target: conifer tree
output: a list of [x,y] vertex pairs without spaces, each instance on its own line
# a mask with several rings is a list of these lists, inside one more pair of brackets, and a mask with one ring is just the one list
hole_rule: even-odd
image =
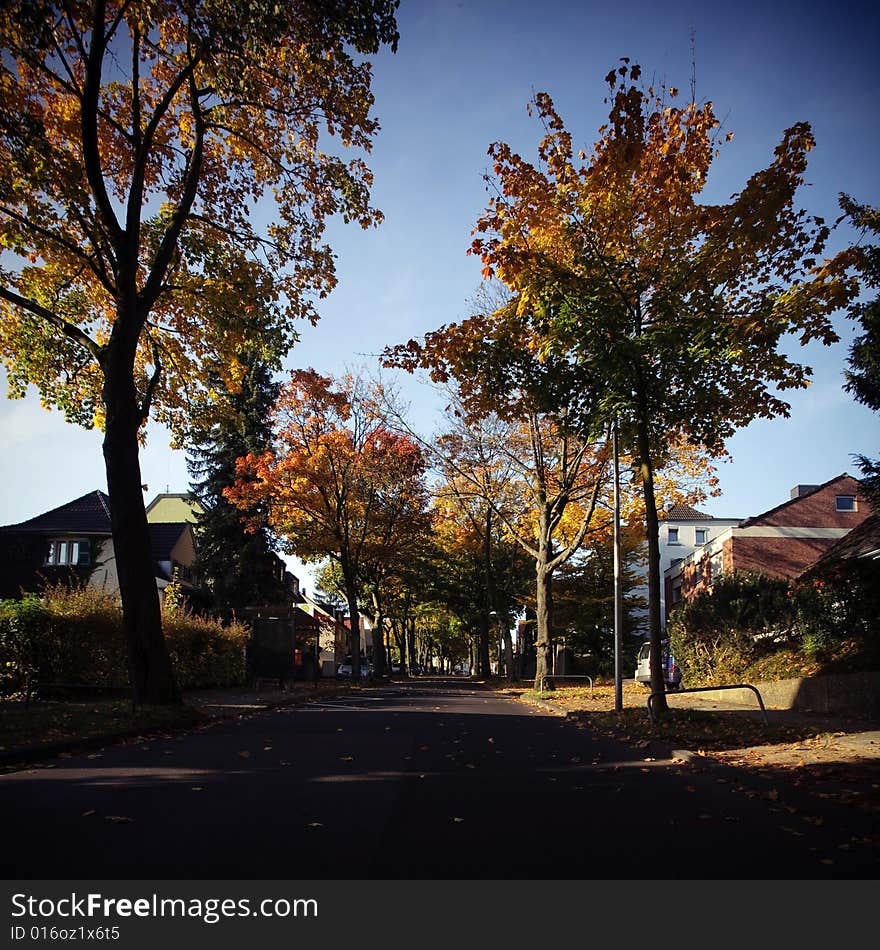
[[239,511],[223,496],[223,490],[236,482],[236,458],[268,450],[271,441],[270,414],[279,390],[265,361],[254,351],[243,361],[246,368],[239,391],[226,394],[224,410],[192,432],[192,448],[186,457],[192,489],[205,509],[197,524],[198,551],[195,569],[211,594],[212,607],[226,617],[241,613],[242,608],[281,602],[285,595],[283,564],[273,552],[272,540],[265,526],[246,532]]

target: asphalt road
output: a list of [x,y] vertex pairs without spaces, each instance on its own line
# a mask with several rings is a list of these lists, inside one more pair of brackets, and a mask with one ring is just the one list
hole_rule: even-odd
[[801,801],[738,770],[701,769],[595,736],[572,722],[455,680],[397,687],[276,710],[182,734],[117,745],[0,775],[0,813],[3,817],[1,873],[5,879],[326,880],[391,879],[657,880],[877,878],[877,830],[868,814],[830,802]]

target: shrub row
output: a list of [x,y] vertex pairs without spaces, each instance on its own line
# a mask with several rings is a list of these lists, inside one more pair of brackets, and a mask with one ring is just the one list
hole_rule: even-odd
[[750,677],[774,679],[815,674],[822,672],[847,672],[880,667],[880,578],[874,561],[854,565],[844,578],[789,581],[760,574],[724,574],[710,588],[678,606],[669,621],[668,631],[676,660],[681,664],[686,686],[715,685]]
[[[42,598],[30,593],[21,599],[0,601],[0,694],[33,694],[41,685],[58,684],[101,687],[123,686],[128,684],[127,651],[122,626],[121,608],[115,598],[92,588],[69,588],[58,586],[47,589]],[[163,628],[179,686],[185,688],[238,686],[245,682],[245,649],[249,629],[239,622],[225,625],[214,619],[195,616],[176,610],[167,612],[163,618]]]

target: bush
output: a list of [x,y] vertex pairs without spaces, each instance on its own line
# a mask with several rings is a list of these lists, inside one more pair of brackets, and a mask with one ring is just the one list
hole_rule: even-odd
[[181,612],[164,615],[163,625],[166,639],[179,686],[185,688],[242,686],[246,683],[245,648],[250,630],[243,624],[234,622],[224,626],[219,620],[191,615]]
[[803,581],[788,581],[759,574],[725,574],[709,589],[680,605],[670,619],[668,630],[674,652],[689,685],[717,685],[746,678],[768,678],[767,673],[774,670],[776,679],[834,671],[852,671],[876,666],[878,657],[877,636],[878,607],[875,576],[861,576],[862,567],[855,567],[844,579],[828,580],[818,577]]
[[43,679],[50,667],[54,642],[51,617],[36,595],[28,595],[21,600],[3,600],[0,604],[0,693],[5,695],[23,693],[27,698],[32,695],[38,682]]
[[[30,594],[20,600],[0,601],[0,695],[22,693],[30,697],[39,685],[59,684],[101,687],[128,685],[127,648],[123,631],[121,607],[115,598],[94,588],[57,585],[47,589],[42,599]],[[240,686],[246,681],[244,652],[249,630],[243,624],[233,623],[225,626],[218,620],[191,615],[179,609],[163,615],[163,626],[179,688]]]

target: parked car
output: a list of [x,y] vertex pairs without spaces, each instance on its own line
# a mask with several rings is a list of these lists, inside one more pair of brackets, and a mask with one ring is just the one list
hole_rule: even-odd
[[[681,670],[669,650],[669,641],[665,639],[662,643],[663,650],[662,657],[665,683],[667,691],[674,691],[680,689],[682,676]],[[637,659],[637,667],[635,673],[635,681],[649,687],[651,678],[650,669],[650,643],[646,642],[640,648]]]
[[[351,679],[353,675],[353,663],[349,657],[342,663],[338,665],[336,673],[337,678],[346,679]],[[362,659],[360,665],[360,675],[361,679],[367,679],[372,673],[372,668],[366,659]]]

